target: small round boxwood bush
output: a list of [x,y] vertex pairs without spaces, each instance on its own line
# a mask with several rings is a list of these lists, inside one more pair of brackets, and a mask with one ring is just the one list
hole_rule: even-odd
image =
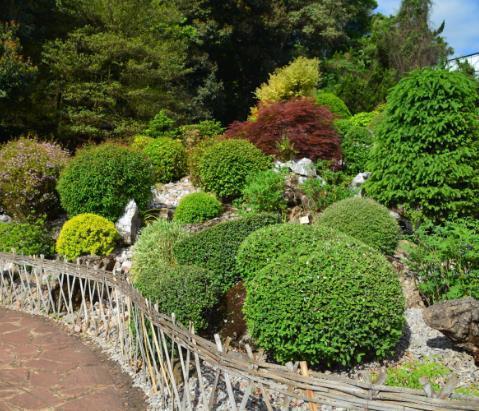
[[278,215],[264,213],[246,217],[232,221],[224,222],[193,235],[175,244],[174,249],[174,253],[177,259],[178,263],[188,265],[195,265],[206,269],[212,271],[215,276],[214,281],[215,285],[218,285],[222,292],[227,291],[240,277],[236,267],[236,253],[242,242],[250,233],[262,227],[280,222]]
[[230,200],[240,196],[248,176],[263,170],[270,168],[272,164],[271,159],[251,143],[245,140],[237,139],[232,139],[219,142],[206,149],[199,161],[199,174],[202,187],[206,191],[215,193],[220,199]]
[[30,223],[17,223],[19,222],[6,223],[0,222],[0,252],[13,253],[30,256],[37,255],[35,256],[43,255],[48,256],[53,253],[53,240],[41,223],[32,224]]
[[163,183],[167,183],[172,181],[176,181],[185,176],[186,172],[186,151],[181,141],[166,137],[160,137],[153,140],[146,145],[143,152],[149,157],[153,164],[154,168],[156,182]]
[[201,185],[200,171],[199,167],[201,158],[208,148],[209,148],[220,141],[218,137],[211,137],[203,140],[199,142],[189,149],[187,155],[187,162],[189,177],[191,181],[195,187],[200,187]]
[[160,311],[167,315],[174,313],[179,322],[187,327],[191,321],[197,330],[204,329],[208,324],[208,312],[218,303],[219,295],[219,290],[215,284],[213,273],[207,270],[192,266],[176,266],[162,265],[161,270],[155,271],[150,270],[142,275],[134,278],[134,285],[144,297],[150,299],[153,303],[157,303]]
[[53,216],[55,212],[59,210],[59,200],[55,187],[60,172],[67,163],[69,155],[59,146],[52,143],[40,142],[32,138],[21,138],[18,140],[9,142],[0,149],[0,204],[4,211],[16,219],[25,220],[31,217],[41,217],[42,215]]
[[105,144],[80,150],[64,170],[61,175],[57,186],[62,205],[70,217],[83,213],[94,213],[114,221],[122,215],[125,207],[131,199],[135,200],[141,211],[147,208],[151,194],[151,188],[154,183],[152,168],[151,164],[144,154],[127,148],[112,144]]
[[56,243],[56,249],[59,254],[66,257],[69,260],[73,260],[83,255],[105,256],[110,254],[114,251],[119,235],[113,223],[103,217],[93,214],[80,214],[67,221],[62,228]]
[[222,207],[222,203],[212,194],[200,192],[198,193],[192,193],[182,198],[174,214],[174,221],[185,224],[191,224],[200,223],[216,217],[220,215]]
[[238,250],[236,259],[237,265],[237,270],[243,279],[250,279],[260,270],[275,260],[280,256],[300,244],[308,244],[313,247],[316,242],[322,241],[331,237],[345,237],[346,235],[336,231],[330,227],[313,225],[304,225],[288,223],[267,226],[253,232],[245,239]]
[[400,230],[397,221],[390,214],[388,209],[373,200],[359,197],[351,197],[333,204],[326,209],[319,217],[318,224],[327,225],[354,237],[362,241],[368,245],[386,254],[390,255],[394,253],[399,239]]
[[338,97],[334,94],[330,92],[322,91],[318,91],[315,98],[317,104],[321,106],[326,106],[335,116],[339,118],[347,119],[352,116],[350,111],[342,99]]
[[132,268],[133,278],[143,282],[142,278],[153,278],[161,273],[165,265],[176,265],[176,261],[173,250],[173,247],[175,243],[187,237],[188,233],[179,224],[161,219],[157,219],[156,221],[142,229],[139,236],[132,249]]
[[384,256],[363,243],[348,236],[331,238],[318,242],[312,247],[308,244],[297,246],[257,272],[246,284],[247,294],[243,308],[249,332],[258,346],[268,351],[280,363],[291,361],[306,361],[312,365],[351,365],[372,358],[383,359],[392,353],[402,334],[404,303],[401,286],[396,273]]

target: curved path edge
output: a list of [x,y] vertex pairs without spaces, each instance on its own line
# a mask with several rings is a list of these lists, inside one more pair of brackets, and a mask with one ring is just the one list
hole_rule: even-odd
[[139,388],[134,388],[132,379],[122,371],[120,365],[111,360],[95,345],[85,342],[79,337],[68,332],[65,327],[44,316],[38,316],[8,309],[0,306],[0,410],[42,410],[46,409],[111,411],[116,410],[145,410],[147,407],[144,394]]

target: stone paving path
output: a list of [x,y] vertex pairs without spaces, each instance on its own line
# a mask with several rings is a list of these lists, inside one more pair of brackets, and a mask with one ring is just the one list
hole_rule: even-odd
[[88,346],[77,337],[70,334],[59,325],[48,319],[12,311],[0,308],[0,411],[21,410],[84,410],[88,411],[139,410],[147,409],[143,394],[139,389],[132,387],[131,379],[127,375],[122,373],[120,368],[96,348]]

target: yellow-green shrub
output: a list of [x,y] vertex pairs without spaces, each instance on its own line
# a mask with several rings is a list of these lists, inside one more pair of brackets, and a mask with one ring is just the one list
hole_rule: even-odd
[[73,260],[83,255],[91,255],[102,256],[111,254],[114,250],[116,243],[119,238],[118,233],[113,223],[103,217],[93,214],[86,214],[78,215],[67,221],[62,228],[56,243],[56,249],[59,254],[64,256],[68,259]]

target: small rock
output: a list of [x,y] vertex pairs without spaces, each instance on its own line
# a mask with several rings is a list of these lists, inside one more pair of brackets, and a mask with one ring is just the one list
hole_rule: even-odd
[[467,297],[456,300],[450,300],[435,304],[427,308],[423,314],[424,321],[431,327],[441,332],[459,347],[471,353],[474,357],[476,364],[479,364],[479,301],[471,297]]
[[81,332],[81,326],[79,325],[75,325],[74,330],[74,332],[79,333]]
[[299,223],[305,225],[310,224],[310,218],[307,214],[306,216],[304,216],[299,219]]
[[316,168],[312,160],[311,160],[307,158],[304,158],[298,161],[290,161],[289,163],[289,167],[291,171],[299,175],[309,177],[314,177],[317,175]]
[[119,219],[115,225],[119,233],[123,240],[127,244],[132,244],[136,239],[139,230],[141,225],[141,220],[138,207],[134,200],[130,200],[125,209],[123,216]]
[[152,200],[150,206],[153,209],[162,208],[173,209],[177,207],[182,198],[187,195],[199,191],[193,185],[187,177],[185,177],[179,181],[165,184],[152,189]]
[[6,223],[10,223],[12,220],[13,219],[9,216],[5,214],[0,214],[0,222]]
[[353,188],[360,188],[366,181],[370,176],[370,173],[368,172],[363,172],[365,173],[360,173],[356,175],[352,181],[350,186]]

